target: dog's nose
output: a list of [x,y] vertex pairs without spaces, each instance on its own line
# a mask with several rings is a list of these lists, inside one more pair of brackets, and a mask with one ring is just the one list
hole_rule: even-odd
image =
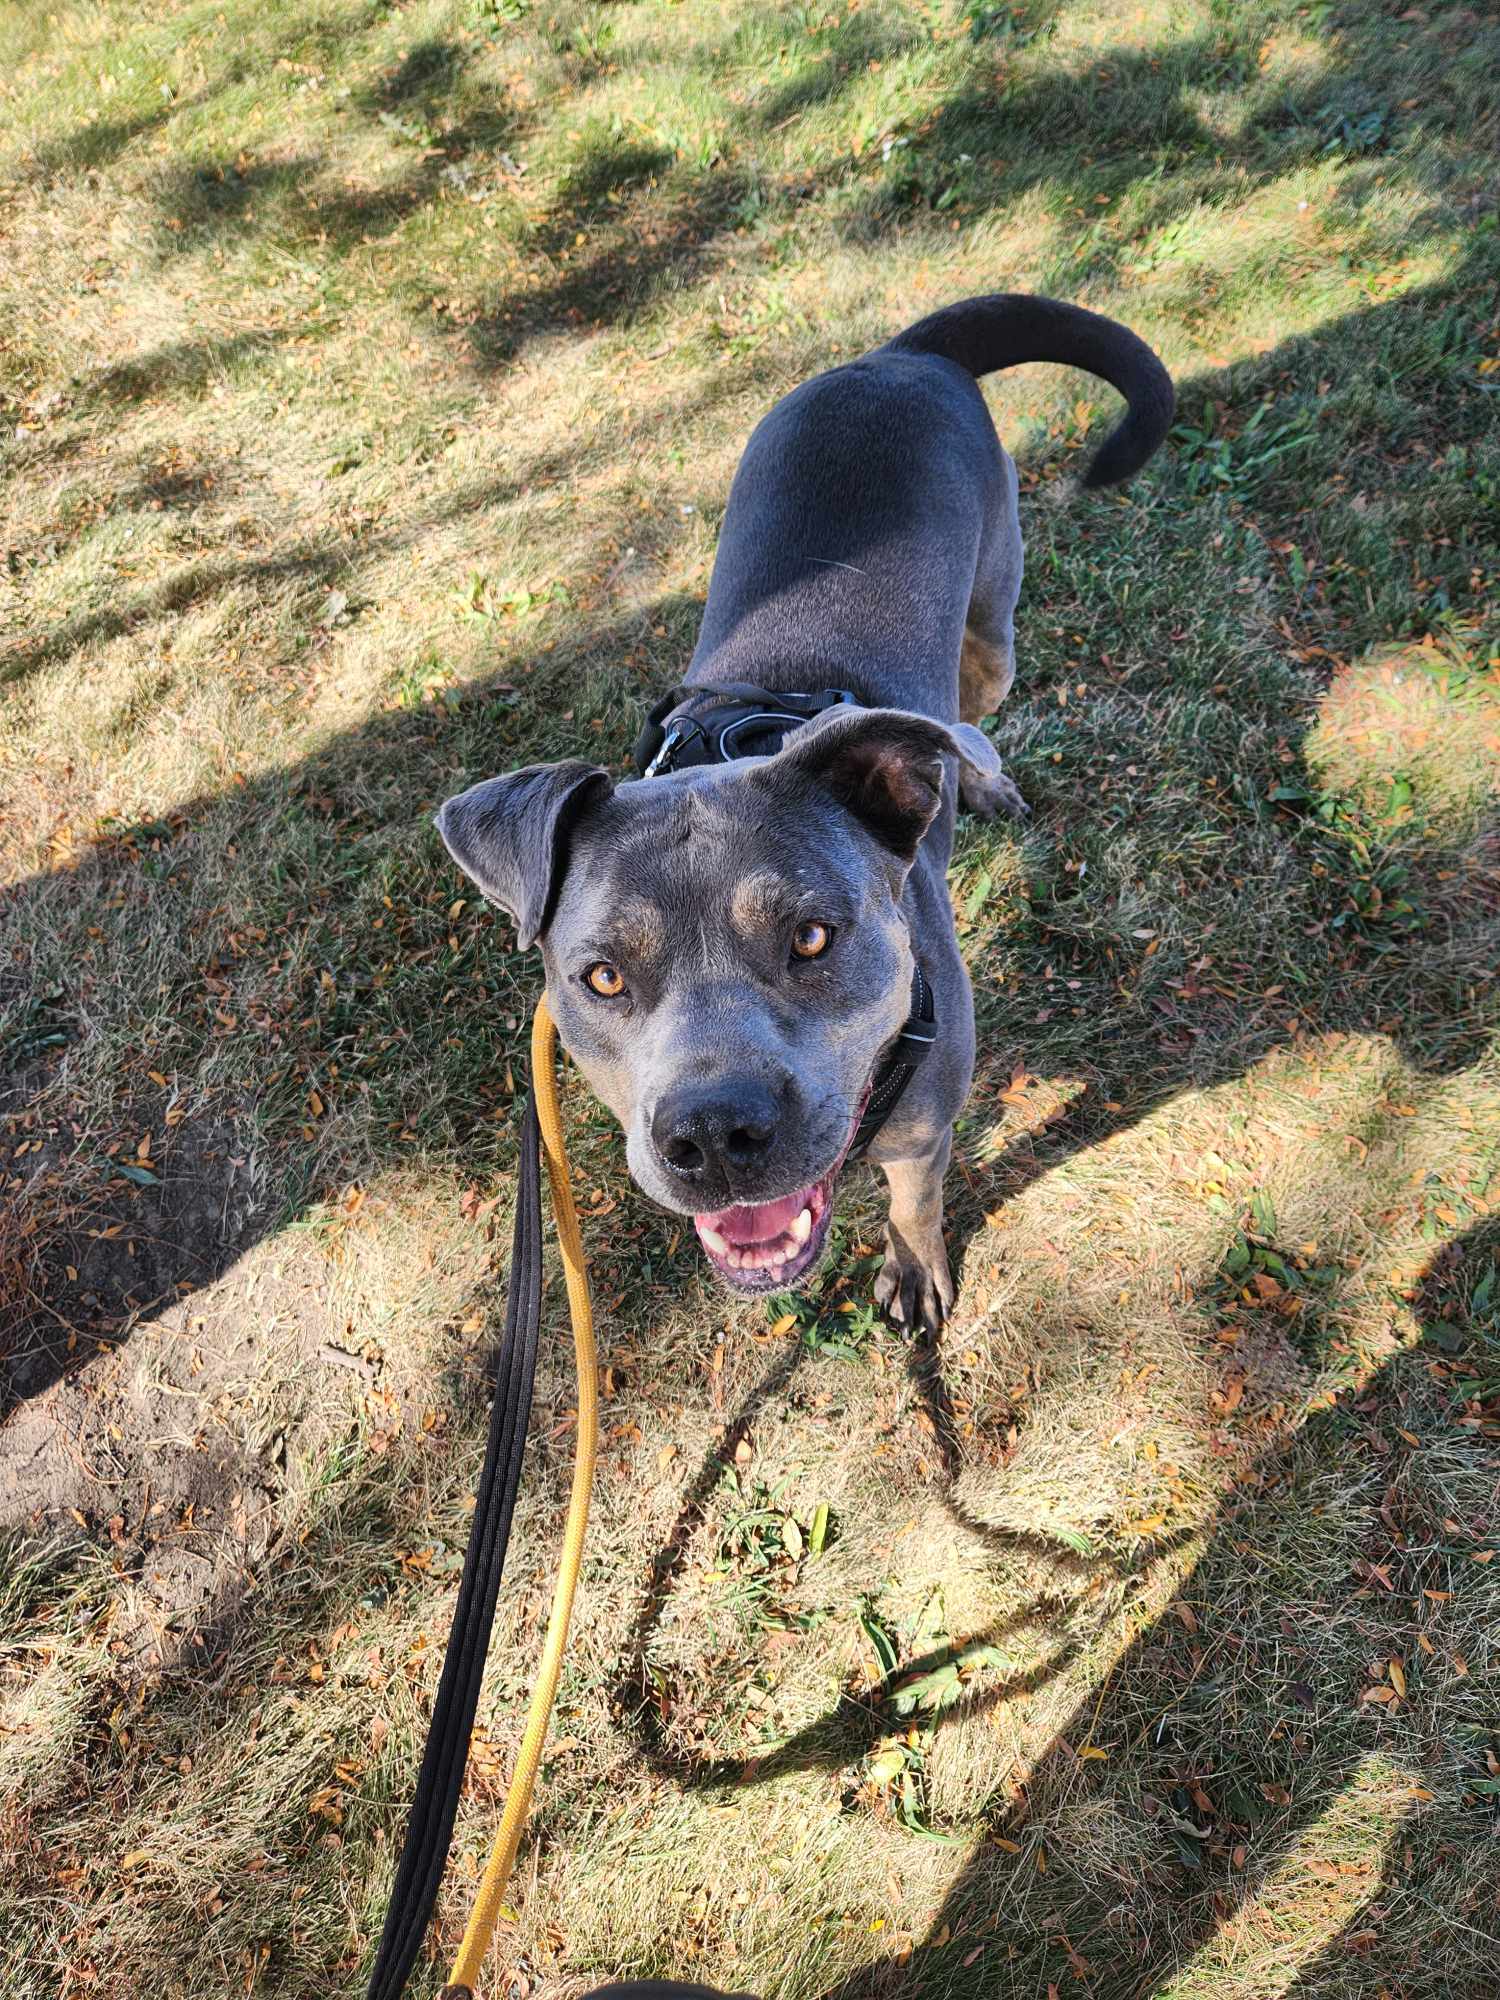
[[766,1087],[752,1079],[735,1079],[710,1085],[688,1085],[671,1092],[659,1102],[651,1122],[652,1139],[660,1155],[674,1173],[686,1180],[706,1179],[755,1166],[776,1138],[777,1102]]

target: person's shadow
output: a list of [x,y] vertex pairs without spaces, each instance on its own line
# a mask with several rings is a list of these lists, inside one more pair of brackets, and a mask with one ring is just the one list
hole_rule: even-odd
[[[1295,1320],[1296,1355],[1326,1364],[1305,1420],[1266,1422],[1267,1442],[1237,1456],[1205,1540],[1202,1523],[1143,1545],[1127,1576],[1138,1583],[1171,1571],[1176,1599],[1124,1652],[1023,1771],[1000,1769],[968,1862],[930,1922],[926,1942],[865,1966],[827,1990],[822,2000],[896,2000],[896,1995],[1037,1994],[1075,1978],[1106,2000],[1195,1991],[1193,1967],[1208,1981],[1218,1953],[1233,1959],[1242,1925],[1297,1901],[1312,1949],[1283,1995],[1387,1991],[1478,2000],[1492,1982],[1500,1874],[1482,1745],[1489,1728],[1480,1651],[1485,1615],[1469,1600],[1486,1586],[1492,1465],[1484,1435],[1500,1400],[1500,1221],[1490,1218],[1441,1247],[1407,1297],[1422,1337],[1371,1367],[1338,1356],[1336,1295]],[[770,1751],[707,1760],[669,1749],[647,1693],[651,1642],[682,1550],[763,1398],[787,1386],[784,1362],[740,1411],[692,1488],[643,1598],[619,1705],[631,1716],[642,1751],[667,1778],[693,1788],[755,1787],[800,1769],[857,1772],[866,1752],[910,1721],[900,1695],[952,1652],[907,1659]],[[1076,1647],[1062,1642],[1026,1673],[975,1685],[930,1723],[940,1732],[1042,1689],[1069,1669]],[[935,1359],[914,1356],[913,1372],[928,1412],[944,1421]],[[1442,1967],[1422,1983],[1423,1909],[1443,1926]],[[1473,1737],[1472,1794],[1446,1763],[1454,1734]],[[966,1641],[995,1644],[1017,1625],[1048,1622],[1042,1605]],[[1015,1547],[953,1501],[954,1513],[999,1555]],[[1473,1853],[1454,1847],[1454,1812],[1472,1817]],[[1406,1721],[1402,1712],[1419,1703],[1442,1709],[1441,1726]],[[1072,1826],[1089,1836],[1081,1853],[1056,1836]],[[1201,1539],[1202,1552],[1184,1568],[1173,1553]],[[1426,1445],[1443,1454],[1440,1471],[1423,1470]],[[1377,1623],[1360,1606],[1375,1599],[1387,1616]],[[1381,1643],[1404,1654],[1391,1669]]]

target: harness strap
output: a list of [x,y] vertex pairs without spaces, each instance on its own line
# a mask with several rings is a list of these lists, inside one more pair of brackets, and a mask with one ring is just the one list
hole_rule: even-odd
[[680,686],[662,697],[651,709],[636,743],[634,758],[641,777],[650,779],[674,770],[776,753],[791,730],[833,707],[856,704],[856,696],[844,689],[827,689],[810,694],[770,692],[748,687]]
[[862,1156],[895,1107],[916,1072],[916,1067],[936,1039],[936,1028],[931,987],[919,962],[914,963],[910,1013],[876,1076],[847,1157],[854,1160]]

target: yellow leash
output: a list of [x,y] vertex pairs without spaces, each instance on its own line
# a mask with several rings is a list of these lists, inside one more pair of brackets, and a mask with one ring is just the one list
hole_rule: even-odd
[[471,2000],[492,1940],[526,1820],[558,1684],[582,1554],[597,1450],[598,1421],[596,1348],[584,1254],[564,1151],[555,1069],[556,1029],[543,999],[534,1014],[531,1048],[532,1078],[571,1315],[577,1377],[577,1420],[575,1461],[559,1566],[537,1680],[532,1695],[525,1730],[502,1816],[461,1944],[449,1974],[443,2000]]

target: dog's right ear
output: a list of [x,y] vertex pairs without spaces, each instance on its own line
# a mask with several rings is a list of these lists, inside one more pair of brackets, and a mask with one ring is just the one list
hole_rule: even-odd
[[545,927],[565,868],[568,835],[582,808],[612,790],[612,781],[603,769],[575,759],[532,767],[481,782],[445,802],[436,816],[437,827],[450,855],[488,898],[515,920],[519,949],[529,949]]

